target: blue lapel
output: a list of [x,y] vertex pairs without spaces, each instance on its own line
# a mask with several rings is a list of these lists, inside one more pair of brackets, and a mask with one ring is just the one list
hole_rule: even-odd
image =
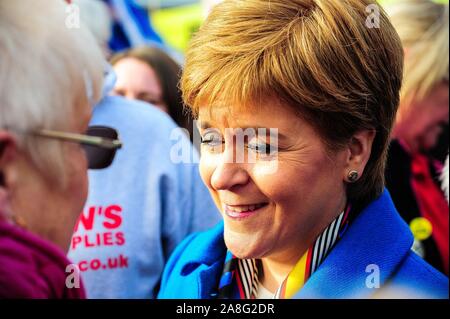
[[380,277],[380,287],[388,280],[409,252],[413,242],[413,237],[406,224],[397,212],[386,188],[381,196],[362,211],[349,227],[346,232],[327,257],[301,290],[294,298],[365,298],[376,292],[377,289],[367,287],[366,280],[373,272],[372,264],[378,266]]
[[223,269],[223,264],[226,252],[226,248],[223,237],[224,229],[223,220],[212,229],[206,232],[200,234],[194,239],[189,247],[189,253],[188,260],[183,263],[184,265],[181,270],[181,274],[183,277],[183,286],[179,288],[179,292],[180,298],[193,298],[208,299],[215,298],[219,284],[220,277]]

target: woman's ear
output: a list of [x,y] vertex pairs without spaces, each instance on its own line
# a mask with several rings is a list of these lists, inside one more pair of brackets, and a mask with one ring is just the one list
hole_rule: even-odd
[[10,133],[6,131],[0,130],[0,219],[4,218],[8,220],[12,218],[12,211],[10,205],[10,194],[11,192],[10,187],[12,173],[10,172],[14,170],[11,164],[12,164],[17,153],[17,144],[15,138]]
[[376,135],[376,131],[372,129],[373,130],[361,130],[354,134],[350,140],[347,146],[347,160],[344,172],[344,180],[350,182],[354,182],[361,177],[364,171],[366,165],[370,157],[373,143],[374,139]]
[[17,154],[17,145],[15,137],[7,131],[0,130],[0,187],[7,187],[8,176],[8,172],[10,165],[14,159]]

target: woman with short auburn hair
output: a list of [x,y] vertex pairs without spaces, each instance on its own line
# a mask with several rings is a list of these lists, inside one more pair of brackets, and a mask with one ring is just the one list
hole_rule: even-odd
[[403,66],[403,53],[400,40],[385,13],[374,1],[364,0],[271,0],[226,0],[214,7],[188,49],[182,83],[184,101],[197,114],[202,141],[200,169],[202,177],[224,218],[224,222],[207,232],[191,236],[184,241],[171,256],[162,279],[160,298],[364,298],[393,293],[397,296],[420,297],[448,297],[447,279],[410,251],[412,235],[398,214],[384,185],[384,170],[387,147],[399,100]]

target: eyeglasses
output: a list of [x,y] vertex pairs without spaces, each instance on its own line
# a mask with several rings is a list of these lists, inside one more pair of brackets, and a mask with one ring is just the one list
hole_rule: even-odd
[[85,135],[73,133],[49,130],[40,130],[33,133],[33,135],[49,138],[51,138],[78,143],[82,146],[85,151],[87,157],[89,169],[102,169],[108,167],[112,163],[116,153],[116,151],[122,147],[122,143],[118,138],[118,132],[113,128],[102,126],[89,126]]

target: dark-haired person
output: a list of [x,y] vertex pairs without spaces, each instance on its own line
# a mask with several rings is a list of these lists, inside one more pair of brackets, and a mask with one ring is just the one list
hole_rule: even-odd
[[[88,298],[132,298],[147,299],[156,297],[164,265],[175,248],[185,237],[194,232],[202,231],[216,225],[221,218],[200,177],[198,166],[198,155],[188,138],[172,120],[169,116],[144,102],[106,94],[114,87],[114,77],[111,73],[104,88],[104,97],[94,110],[91,125],[112,126],[119,130],[124,147],[109,169],[89,172],[89,192],[85,207],[75,229],[69,252],[69,258],[78,264],[83,277]],[[182,161],[173,157],[173,149],[183,149],[190,156]],[[176,132],[178,137],[176,141],[171,140],[172,134]]]
[[[216,224],[221,218],[200,177],[198,169],[198,155],[191,142],[166,112],[161,111],[145,102],[161,105],[151,91],[140,96],[111,93],[120,81],[111,67],[106,74],[103,89],[103,97],[93,111],[91,125],[112,126],[118,130],[125,146],[109,169],[88,172],[89,190],[86,204],[75,227],[68,256],[79,266],[88,298],[145,299],[156,297],[164,266],[175,247],[189,234],[207,229]],[[179,67],[161,51],[150,49],[143,49],[148,61],[158,62],[159,70],[170,83],[169,101],[176,101],[175,96],[182,100],[177,87]],[[90,0],[77,1],[83,21],[91,30],[100,45],[107,40],[96,15],[92,13]],[[148,66],[140,65],[134,77],[142,81]],[[144,92],[148,87],[144,84],[159,85],[155,72],[149,83],[142,83]],[[180,148],[188,158],[171,158]],[[118,54],[119,74],[123,63],[128,66],[128,58],[121,60]],[[141,49],[129,51],[138,53]]]
[[120,95],[126,98],[140,100],[151,104],[170,115],[177,125],[187,130],[192,141],[193,137],[193,133],[192,121],[189,115],[184,112],[179,82],[181,74],[181,67],[167,54],[161,49],[154,47],[139,47],[114,55],[111,60],[111,63],[117,76],[117,81],[112,93],[116,95]]

